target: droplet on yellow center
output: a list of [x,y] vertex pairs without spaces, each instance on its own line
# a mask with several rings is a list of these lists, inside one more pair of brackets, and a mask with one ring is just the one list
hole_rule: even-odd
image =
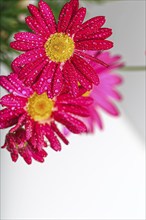
[[36,121],[42,121],[46,120],[51,116],[54,105],[54,102],[50,99],[48,97],[46,93],[44,93],[40,95],[39,95],[36,93],[35,93],[28,99],[27,110],[28,114],[32,117],[31,118],[35,120]]
[[66,61],[73,55],[75,46],[74,43],[73,39],[66,34],[62,33],[54,33],[56,34],[52,34],[46,42],[44,48],[45,46],[45,51],[47,55],[50,59],[51,60],[58,63],[59,62],[64,62]]

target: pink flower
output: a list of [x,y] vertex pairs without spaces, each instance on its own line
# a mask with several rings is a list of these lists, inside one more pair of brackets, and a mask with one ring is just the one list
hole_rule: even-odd
[[99,79],[93,67],[87,61],[94,59],[98,64],[107,65],[97,58],[94,58],[87,53],[88,50],[100,51],[109,49],[113,47],[113,43],[105,39],[112,35],[112,30],[108,28],[101,28],[105,22],[105,17],[99,16],[93,18],[83,23],[86,12],[85,8],[79,8],[79,4],[78,0],[72,0],[64,5],[59,16],[58,24],[57,25],[53,14],[49,6],[42,0],[40,0],[38,4],[38,8],[31,4],[27,7],[32,15],[26,18],[27,25],[32,29],[34,33],[22,32],[15,34],[15,41],[10,44],[12,48],[25,52],[15,59],[12,64],[13,71],[17,73],[19,78],[28,86],[33,85],[34,89],[39,95],[47,91],[48,97],[52,98],[60,93],[63,85],[67,83],[73,95],[76,97],[79,91],[78,81],[86,90],[91,90],[93,84],[98,85]]
[[61,151],[61,145],[57,137],[58,137],[66,144],[68,144],[68,141],[60,131],[57,126],[57,122],[67,127],[73,133],[77,134],[88,131],[84,123],[79,120],[78,117],[85,117],[89,116],[88,106],[92,103],[92,98],[88,97],[82,97],[82,95],[85,91],[81,89],[79,90],[80,96],[75,98],[70,95],[67,89],[64,89],[61,95],[56,98],[50,99],[45,92],[40,95],[31,88],[26,86],[17,78],[17,74],[11,73],[8,77],[4,76],[0,76],[0,85],[2,86],[10,92],[10,94],[3,96],[0,101],[1,105],[7,107],[0,111],[0,128],[6,128],[12,126],[10,133],[15,133],[19,128],[24,128],[26,132],[25,136],[26,136],[25,140],[29,140],[32,146],[39,151],[41,151],[44,144],[44,138],[48,139],[52,148],[57,151]]
[[89,133],[94,131],[94,125],[97,124],[101,130],[103,128],[103,124],[98,110],[101,109],[113,116],[117,116],[119,115],[119,111],[115,104],[114,105],[113,100],[120,101],[122,98],[120,94],[117,90],[116,87],[122,83],[122,77],[117,74],[113,74],[113,71],[116,70],[124,65],[121,61],[121,57],[119,56],[113,56],[108,52],[106,52],[101,54],[93,53],[92,51],[92,55],[101,59],[109,65],[108,69],[104,67],[94,63],[95,62],[90,62],[90,65],[92,65],[97,73],[98,73],[100,81],[100,83],[98,86],[94,86],[93,90],[91,92],[83,94],[86,96],[92,97],[94,101],[92,105],[90,105],[88,109],[90,113],[90,117],[86,118],[85,120],[88,126],[87,125]]
[[[32,158],[37,161],[40,162],[44,162],[44,157],[48,156],[47,155],[46,151],[43,149],[37,150],[39,149],[35,148],[34,147],[31,143],[31,141],[27,140],[26,137],[26,132],[24,129],[20,128],[13,133],[8,133],[6,136],[5,144],[1,147],[4,148],[6,148],[10,153],[12,159],[15,163],[17,161],[19,154],[24,159],[27,164],[31,164],[32,162]],[[44,146],[46,146],[46,143],[44,143]]]

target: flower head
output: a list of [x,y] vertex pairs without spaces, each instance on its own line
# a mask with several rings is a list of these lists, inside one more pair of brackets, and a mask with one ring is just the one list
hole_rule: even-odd
[[[19,154],[24,159],[27,164],[31,164],[32,162],[32,158],[37,161],[40,162],[44,162],[44,157],[48,156],[47,155],[46,151],[43,149],[41,149],[39,150],[32,145],[31,141],[27,140],[26,137],[26,132],[24,129],[20,128],[13,133],[8,133],[6,136],[5,144],[1,147],[4,148],[6,148],[10,153],[12,159],[15,163],[17,161]],[[46,143],[44,141],[44,147],[46,147]]]
[[[112,33],[111,29],[102,27],[105,22],[105,17],[99,16],[93,18],[83,23],[86,13],[86,8],[79,8],[79,4],[78,0],[72,0],[64,5],[59,16],[58,24],[57,25],[53,14],[49,6],[43,0],[39,0],[38,7],[30,4],[28,7],[31,15],[26,18],[27,25],[32,29],[34,33],[22,32],[15,34],[15,41],[11,43],[11,47],[17,50],[26,51],[12,62],[12,68],[17,73],[19,78],[28,86],[33,85],[34,90],[39,94],[46,92],[50,98],[52,98],[60,93],[65,84],[67,83],[73,95],[77,97],[79,90],[78,82],[87,90],[91,90],[93,84],[98,85],[99,79],[93,67],[89,63],[88,61],[94,59],[86,52],[89,50],[97,51],[110,49],[114,44],[110,41],[106,40]],[[106,65],[106,64],[97,58],[96,62]]]
[[[17,74],[12,73],[8,76],[0,76],[0,84],[11,93],[4,96],[0,99],[1,106],[7,107],[0,111],[0,128],[6,128],[12,126],[10,133],[7,137],[7,139],[17,137],[17,131],[19,130],[20,135],[23,135],[22,142],[20,145],[25,145],[25,152],[27,149],[27,153],[30,149],[30,143],[33,147],[33,151],[35,148],[37,152],[41,152],[43,147],[45,146],[45,139],[48,139],[52,148],[57,151],[61,151],[61,145],[58,137],[66,144],[68,144],[68,141],[63,135],[57,127],[57,122],[67,127],[73,133],[77,134],[88,131],[85,125],[78,117],[88,117],[89,115],[88,107],[92,102],[92,98],[88,97],[82,97],[84,90],[80,90],[80,95],[75,98],[70,95],[67,88],[65,87],[61,95],[52,99],[47,96],[46,92],[39,94],[32,89],[31,87],[27,87],[17,78]],[[22,152],[21,146],[19,147],[19,138],[16,138],[12,144],[16,143],[16,146],[12,148],[18,153]],[[10,146],[10,141],[7,141],[9,147],[12,149]],[[26,146],[25,143],[29,143]]]

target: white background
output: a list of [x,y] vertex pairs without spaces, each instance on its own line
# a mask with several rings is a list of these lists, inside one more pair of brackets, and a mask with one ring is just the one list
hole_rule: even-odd
[[[139,219],[137,220],[145,219],[145,160],[144,137],[144,87],[144,72],[121,72],[125,80],[124,84],[120,89],[124,97],[124,101],[119,106],[121,110],[121,117],[115,119],[102,113],[104,119],[105,129],[101,132],[97,130],[96,135],[89,136],[83,135],[79,137],[75,135],[70,136],[70,146],[64,146],[61,152],[57,153],[48,148],[48,156],[44,164],[40,164],[34,161],[31,166],[26,165],[20,157],[17,163],[12,163],[9,153],[5,150],[1,150],[1,220],[26,219],[117,219]],[[82,1],[81,4],[87,7],[88,11],[87,18],[99,15],[104,15],[108,18],[105,26],[112,27],[114,33],[111,39],[115,42],[115,46],[111,53],[116,54],[122,54],[125,62],[129,65],[145,65],[144,59],[145,55],[145,1],[141,0],[129,1],[125,0],[121,1],[117,0],[100,5],[93,3],[89,4]],[[2,131],[2,142],[3,144],[5,131]],[[8,74],[7,70],[2,68],[4,74]]]

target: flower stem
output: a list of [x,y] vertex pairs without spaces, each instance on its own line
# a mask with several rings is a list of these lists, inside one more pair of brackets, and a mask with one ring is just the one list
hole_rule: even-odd
[[121,70],[126,71],[145,71],[146,70],[146,66],[124,66],[126,67],[122,67]]

